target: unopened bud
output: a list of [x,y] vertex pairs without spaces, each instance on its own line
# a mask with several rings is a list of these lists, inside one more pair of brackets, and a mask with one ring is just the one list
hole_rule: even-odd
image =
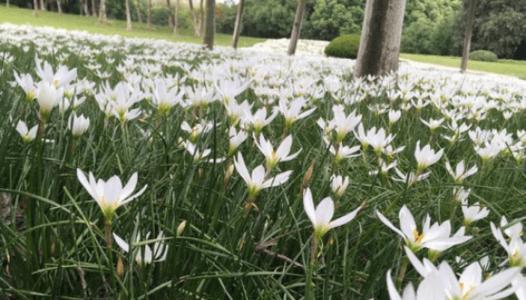
[[177,237],[182,235],[184,231],[186,226],[186,222],[188,221],[184,220],[178,225],[176,232]]

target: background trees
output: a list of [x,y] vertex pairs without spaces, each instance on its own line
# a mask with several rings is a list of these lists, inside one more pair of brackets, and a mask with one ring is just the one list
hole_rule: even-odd
[[[403,52],[446,55],[461,55],[466,16],[463,0],[407,0],[401,48]],[[526,0],[478,0],[471,50],[491,50],[501,58],[526,59]],[[301,33],[301,38],[330,40],[343,34],[360,34],[363,18],[365,0],[306,0]],[[290,38],[297,2],[289,0],[245,0],[241,35],[271,38]],[[139,22],[139,16],[148,16],[152,25],[169,25],[173,21],[175,0],[170,0],[171,10],[167,5],[166,0],[130,0],[131,19]],[[63,11],[67,13],[79,13],[84,4],[84,10],[96,15],[102,4],[105,4],[108,18],[126,19],[124,0],[70,0],[61,2]],[[193,30],[195,35],[202,36],[204,26],[204,0],[182,0],[177,22],[180,29]],[[235,1],[224,1],[215,5],[216,31],[223,33],[233,33],[235,24],[237,6]],[[11,5],[17,5],[23,7],[33,7],[33,0],[9,0]],[[57,11],[56,1],[49,0],[44,7]],[[38,10],[42,1],[36,0]],[[153,2],[150,13],[149,6]],[[194,6],[190,9],[190,2]]]

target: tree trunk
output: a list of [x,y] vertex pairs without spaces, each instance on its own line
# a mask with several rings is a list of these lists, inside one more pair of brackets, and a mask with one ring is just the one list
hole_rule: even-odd
[[100,0],[99,11],[99,21],[102,23],[106,23],[107,21],[106,9],[106,5],[105,0]]
[[188,0],[189,8],[190,11],[192,16],[192,23],[194,31],[194,35],[200,37],[201,35],[200,27],[201,27],[199,20],[198,22],[198,17],[197,13],[194,8],[193,4],[193,0]]
[[213,50],[214,44],[215,21],[215,0],[207,0],[206,3],[206,17],[205,21],[206,21],[204,36],[203,42],[207,49]]
[[[97,15],[96,1],[95,0],[91,0],[91,15],[96,17]],[[87,1],[89,0],[85,0]]]
[[204,36],[205,28],[205,15],[204,0],[200,0],[200,8],[199,27],[199,36],[202,37]]
[[10,7],[10,0],[6,0],[6,7]]
[[62,14],[62,11],[61,0],[56,0],[57,8],[59,14]]
[[47,9],[46,5],[45,0],[40,0],[40,8],[42,11],[46,11]]
[[170,0],[166,0],[167,8],[168,6],[169,16],[169,26],[173,29],[174,26],[173,11],[171,4],[171,2]]
[[38,0],[33,0],[33,16],[37,16],[38,6]]
[[233,34],[232,47],[237,50],[240,35],[242,27],[242,19],[244,8],[244,0],[240,0],[238,4],[236,16],[235,25]]
[[305,8],[306,0],[298,0],[296,12],[290,39],[288,51],[288,55],[294,55],[296,51],[298,40],[300,36],[302,21],[305,10]]
[[475,17],[475,6],[476,8],[475,0],[467,0],[467,24],[466,24],[464,40],[463,47],[461,65],[461,72],[463,73],[466,71],[469,58],[470,49],[473,30]]
[[136,0],[136,10],[138,21],[139,23],[143,23],[141,8],[141,0]]
[[174,22],[173,33],[176,34],[177,34],[178,28],[178,18],[180,7],[180,0],[176,0],[175,6],[174,17]]
[[126,22],[126,27],[127,31],[131,31],[132,29],[132,25],[130,9],[130,5],[129,0],[125,0],[125,4]]
[[359,77],[370,75],[381,75],[398,70],[399,62],[400,46],[406,0],[390,1],[392,0],[367,0],[357,60],[354,70],[354,76]]
[[90,14],[88,6],[88,0],[83,0],[83,4],[84,14],[85,16],[89,16]]
[[151,30],[152,28],[152,0],[147,0],[147,26],[148,30]]

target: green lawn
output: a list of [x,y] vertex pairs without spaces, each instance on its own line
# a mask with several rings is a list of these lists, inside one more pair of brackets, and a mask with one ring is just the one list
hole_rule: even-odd
[[[164,39],[172,41],[196,43],[201,43],[201,39],[194,36],[191,30],[185,29],[181,30],[178,35],[174,35],[170,27],[156,26],[151,31],[146,28],[146,24],[136,23],[133,24],[133,31],[130,32],[126,31],[126,25],[125,21],[117,20],[111,20],[106,24],[100,24],[95,17],[89,17],[70,14],[64,14],[60,15],[53,12],[39,12],[37,17],[32,16],[32,10],[13,7],[8,8],[4,6],[0,6],[0,22],[7,22],[15,24],[28,24],[38,26],[48,26],[73,30],[84,30],[93,33],[113,35],[116,34],[129,37],[149,38]],[[231,39],[231,35],[221,34],[216,34],[216,44],[225,46],[230,45]],[[241,47],[251,46],[256,43],[263,41],[264,39],[248,37],[241,37],[240,42]]]
[[[496,62],[491,62],[469,61],[468,66],[468,70],[488,72],[519,77],[519,78],[526,79],[526,61],[508,60],[503,59]],[[430,55],[412,54],[401,54],[402,59],[406,59],[426,63],[458,68],[460,65],[460,57]]]

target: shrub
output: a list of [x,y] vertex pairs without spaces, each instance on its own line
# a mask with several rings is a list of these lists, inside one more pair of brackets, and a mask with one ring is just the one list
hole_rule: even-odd
[[343,35],[338,37],[333,40],[327,45],[325,49],[325,53],[327,56],[345,58],[356,59],[359,48],[360,36],[359,34],[351,34],[349,35]]
[[480,61],[490,62],[494,62],[498,61],[498,58],[496,54],[490,51],[486,50],[477,50],[470,53],[469,57],[471,60]]

